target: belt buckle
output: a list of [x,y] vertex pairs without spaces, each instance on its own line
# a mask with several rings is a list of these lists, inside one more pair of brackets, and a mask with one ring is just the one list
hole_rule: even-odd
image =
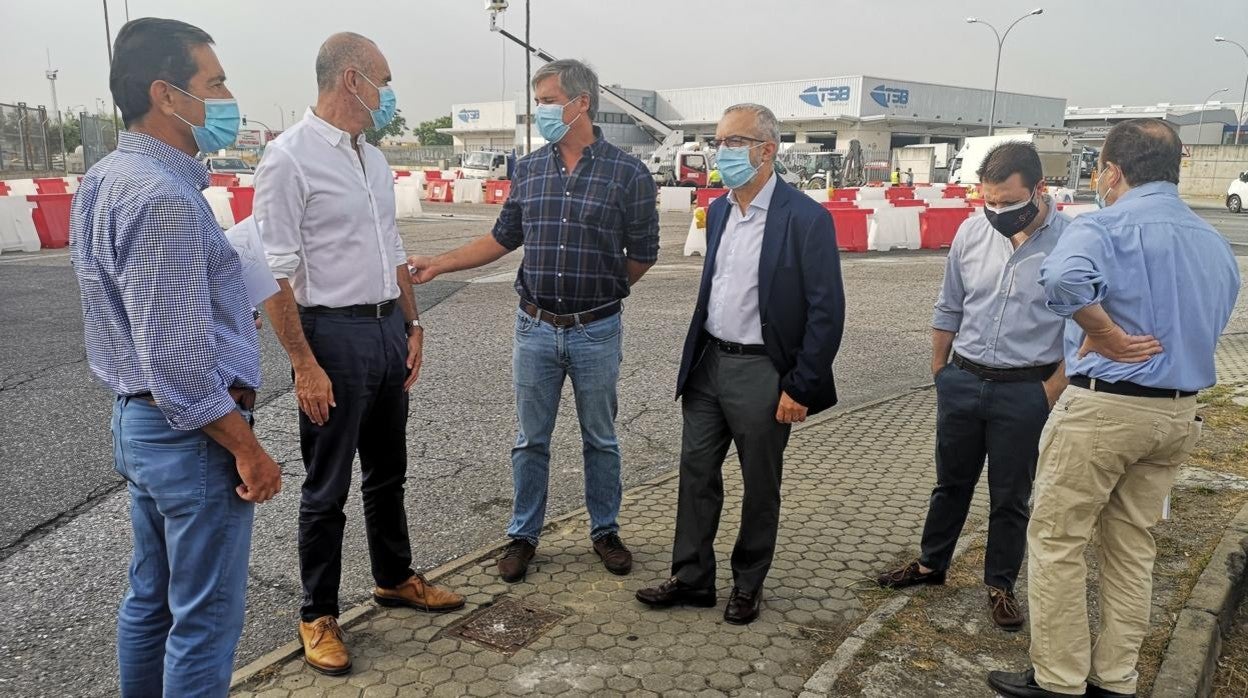
[[374,319],[381,319],[382,315],[382,308],[385,303],[379,303],[374,306]]

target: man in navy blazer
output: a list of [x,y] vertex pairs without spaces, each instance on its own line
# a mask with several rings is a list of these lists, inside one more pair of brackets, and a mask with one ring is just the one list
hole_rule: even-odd
[[722,465],[730,444],[736,443],[744,484],[741,527],[732,556],[734,586],[723,615],[728,623],[747,624],[758,617],[763,583],[772,562],[778,528],[782,465],[791,425],[836,404],[832,365],[842,339],[845,307],[837,246],[831,216],[818,204],[777,177],[772,166],[779,147],[779,125],[773,113],[762,105],[742,104],[727,109],[716,130],[717,166],[731,193],[713,202],[707,216],[708,246],[697,303],[685,345],[676,393],[682,400],[683,428],[679,499],[671,578],[655,587],[639,590],[637,600],[654,607],[688,604],[710,607],[716,604],[714,543],[723,502]]

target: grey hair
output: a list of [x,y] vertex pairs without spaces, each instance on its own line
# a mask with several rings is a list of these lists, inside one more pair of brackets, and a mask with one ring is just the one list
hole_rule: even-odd
[[556,77],[563,92],[572,100],[583,94],[589,96],[589,116],[591,120],[596,119],[599,103],[599,79],[595,72],[585,63],[571,59],[560,59],[545,64],[534,73],[531,84],[535,89],[538,83],[552,76]]
[[729,107],[724,111],[724,115],[739,111],[745,111],[754,114],[756,120],[755,124],[756,134],[764,140],[769,142],[780,143],[780,130],[779,123],[775,115],[768,107],[755,103],[741,103]]
[[[344,71],[348,68],[364,70],[371,66],[362,65],[371,48],[375,48],[375,42],[361,35],[350,32],[343,32],[332,35],[324,42],[318,51],[315,66],[318,89],[323,92],[333,89],[341,78]],[[384,76],[367,76],[375,81]]]

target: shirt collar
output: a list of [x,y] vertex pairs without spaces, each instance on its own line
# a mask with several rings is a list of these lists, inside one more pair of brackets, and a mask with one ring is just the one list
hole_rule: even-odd
[[[332,146],[336,147],[345,141],[350,143],[350,135],[346,132],[333,125],[321,118],[310,107],[305,111],[304,120]],[[361,133],[357,139],[357,145],[362,145],[365,141],[365,134]]]
[[[765,211],[769,210],[770,203],[772,199],[776,185],[778,175],[773,171],[767,182],[751,202],[749,208],[759,208]],[[728,196],[730,203],[735,207],[739,208],[735,190],[730,190]]]
[[1114,201],[1114,204],[1136,198],[1160,194],[1164,194],[1178,197],[1177,185],[1171,182],[1159,181],[1146,183],[1132,188]]
[[207,167],[201,162],[165,142],[145,134],[133,131],[122,131],[118,138],[118,150],[146,155],[160,161],[169,167],[173,172],[201,190],[208,188],[209,180]]
[[[602,130],[599,126],[595,125],[591,128],[596,139],[591,144],[585,147],[582,151],[582,155],[594,158],[604,155],[606,143]],[[551,155],[553,159],[559,151],[559,143],[553,143],[551,150]]]

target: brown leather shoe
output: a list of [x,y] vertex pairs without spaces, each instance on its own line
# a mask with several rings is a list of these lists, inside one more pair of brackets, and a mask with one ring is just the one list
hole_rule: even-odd
[[331,676],[339,676],[351,671],[351,659],[346,646],[343,632],[334,616],[323,616],[310,623],[301,621],[299,627],[299,636],[304,649],[305,662],[316,671]]
[[593,542],[593,548],[603,562],[606,569],[610,572],[617,575],[627,575],[631,571],[632,563],[632,555],[616,533],[610,533]]
[[1001,589],[994,587],[989,587],[989,601],[991,609],[990,613],[992,621],[1001,629],[1012,632],[1020,630],[1026,619],[1012,591]]
[[760,589],[753,593],[748,593],[735,586],[732,590],[724,612],[724,620],[730,624],[743,625],[749,624],[759,617],[761,606],[762,589]]
[[881,587],[891,589],[900,589],[920,584],[933,585],[943,585],[946,580],[946,573],[942,571],[933,571],[925,574],[920,571],[920,563],[916,560],[903,567],[885,572],[877,577],[877,584]]
[[701,607],[712,607],[717,604],[716,591],[715,587],[703,588],[697,588],[686,584],[676,577],[672,577],[654,587],[640,589],[635,594],[635,598],[642,603],[652,607],[663,608],[683,604]]
[[535,555],[536,547],[524,539],[513,539],[504,549],[497,561],[497,565],[500,576],[505,582],[512,583],[523,580],[527,572],[528,565]]
[[430,583],[420,574],[415,574],[396,588],[390,589],[375,587],[373,594],[375,600],[379,605],[389,607],[406,607],[430,613],[440,613],[461,609],[465,604],[465,598],[461,595],[438,587]]

